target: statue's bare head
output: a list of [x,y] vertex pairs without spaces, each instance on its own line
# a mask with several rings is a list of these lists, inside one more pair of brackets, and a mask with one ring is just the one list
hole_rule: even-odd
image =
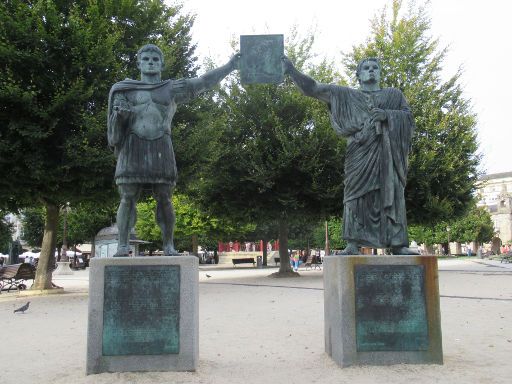
[[141,58],[141,55],[145,52],[152,52],[157,53],[160,57],[162,63],[163,65],[164,61],[163,53],[159,47],[153,44],[146,44],[139,49],[137,53],[137,62],[140,62]]
[[380,73],[381,67],[380,60],[375,57],[370,57],[362,60],[359,63],[356,70],[356,77],[360,84],[365,83],[371,82],[380,83]]
[[138,50],[137,55],[137,66],[141,71],[142,75],[149,75],[161,72],[164,66],[164,59],[163,54],[159,47],[153,44],[146,44]]

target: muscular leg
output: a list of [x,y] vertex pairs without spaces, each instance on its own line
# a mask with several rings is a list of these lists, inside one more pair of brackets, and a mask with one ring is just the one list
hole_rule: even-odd
[[174,247],[173,235],[174,233],[175,215],[173,206],[171,201],[173,185],[167,184],[153,184],[153,196],[157,202],[156,211],[156,220],[161,230],[164,250],[164,255],[178,255],[178,253]]
[[119,237],[118,248],[115,257],[124,257],[128,256],[130,250],[129,243],[129,237],[131,230],[134,226],[136,221],[136,204],[141,190],[141,186],[137,184],[118,184],[118,189],[121,199],[117,214],[117,224],[119,232]]

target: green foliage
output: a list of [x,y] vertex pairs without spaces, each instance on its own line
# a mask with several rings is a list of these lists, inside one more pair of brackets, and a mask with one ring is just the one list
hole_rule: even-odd
[[[439,222],[432,226],[414,225],[408,226],[410,241],[415,240],[418,244],[423,243],[427,245],[439,244],[448,242],[448,235],[450,242],[468,243],[472,242],[483,243],[490,242],[494,236],[494,226],[489,212],[483,207],[477,207],[472,205],[471,209],[462,217],[456,220]],[[450,228],[449,235],[447,229]]]
[[[428,246],[430,246],[437,243],[441,243],[443,241],[438,241],[439,236],[437,234],[436,227],[425,226],[417,224],[413,224],[408,226],[409,241],[415,241],[419,244],[425,244]],[[441,229],[441,232],[446,232],[446,224],[444,224],[444,228]]]
[[478,175],[477,168],[480,159],[477,153],[478,146],[475,128],[476,120],[469,101],[463,97],[462,87],[460,84],[461,70],[446,81],[442,81],[441,70],[448,50],[438,48],[438,41],[431,38],[429,34],[431,24],[424,7],[417,7],[413,1],[403,17],[402,0],[393,0],[389,18],[386,9],[372,21],[370,37],[365,43],[354,47],[353,51],[345,57],[345,63],[351,75],[355,75],[355,69],[358,61],[365,57],[380,57],[382,67],[382,86],[399,88],[404,94],[410,105],[417,127],[413,140],[409,161],[409,171],[406,192],[408,217],[411,223],[433,225],[437,222],[463,216],[470,206]]
[[[115,217],[115,208],[113,204],[109,207],[88,202],[84,202],[69,208],[66,215],[67,225],[67,244],[74,245],[92,241],[99,230],[110,225]],[[38,208],[27,208],[22,211],[23,239],[30,245],[34,247],[41,247],[43,238],[46,215],[43,207]],[[56,244],[61,245],[63,241],[63,231],[64,213],[62,213],[59,220]]]
[[126,77],[138,78],[135,53],[142,44],[149,42],[160,44],[165,52],[166,75],[185,76],[194,74],[194,61],[190,32],[193,16],[179,16],[180,6],[168,6],[162,1],[147,0],[103,1],[86,0],[70,2],[39,0],[30,2],[14,0],[0,4],[0,55],[3,69],[0,73],[0,124],[2,128],[0,139],[0,173],[5,176],[0,180],[0,203],[16,207],[25,206],[36,206],[47,202],[58,205],[69,200],[72,205],[81,201],[103,201],[106,194],[115,195],[112,178],[115,161],[107,146],[105,130],[107,95],[112,84]]
[[473,207],[464,217],[454,222],[450,223],[452,241],[464,242],[466,243],[474,241],[480,243],[490,242],[495,235],[493,222],[489,213],[485,207]]
[[[175,231],[174,232],[176,248],[180,250],[191,250],[192,246],[191,237],[197,234],[200,245],[206,245],[210,248],[213,248],[217,241],[221,240],[226,236],[231,236],[236,238],[249,229],[245,227],[241,228],[237,228],[227,221],[209,215],[200,209],[194,201],[185,195],[175,193],[172,199],[176,217]],[[152,242],[151,249],[162,249],[162,245],[161,232],[155,220],[156,202],[152,197],[137,204],[137,208],[138,214],[135,228],[138,237],[143,240]]]
[[27,208],[21,212],[21,221],[23,228],[23,240],[27,242],[30,246],[35,247],[41,247],[43,239],[45,220],[45,212],[44,208],[40,207],[35,207],[33,208]]
[[[246,223],[276,222],[283,217],[291,223],[299,217],[315,220],[329,213],[341,211],[344,141],[337,138],[330,126],[326,107],[315,100],[301,96],[289,79],[279,85],[241,85],[236,78],[231,78],[224,91],[219,94],[219,110],[226,112],[208,124],[209,143],[207,161],[203,169],[198,187],[203,206],[220,216]],[[313,36],[300,40],[292,40],[287,43],[287,55],[304,70],[311,57],[309,52],[313,43]],[[309,72],[322,77],[326,81],[336,81],[336,74],[325,61],[320,67],[309,66]]]
[[96,235],[102,228],[110,226],[115,219],[116,215],[116,209],[115,204],[105,205],[105,206],[87,202],[84,202],[72,207],[67,214],[67,240],[68,244],[79,244],[91,242],[93,241]]
[[0,210],[0,253],[8,254],[9,250],[9,245],[12,241],[12,237],[13,227],[11,223],[7,221],[5,217],[6,213]]
[[[89,200],[108,207],[116,195],[113,183],[115,160],[107,145],[106,136],[106,112],[109,89],[115,83],[127,77],[138,78],[135,53],[145,43],[159,44],[164,52],[167,68],[164,76],[189,76],[195,73],[195,57],[190,32],[194,17],[179,14],[182,5],[167,6],[163,0],[88,0],[70,1],[48,0],[11,0],[0,4],[0,55],[1,59],[0,88],[0,207],[20,208],[45,206],[49,214],[47,228],[57,229],[58,207],[67,202],[74,206]],[[36,288],[50,288],[48,262],[56,240],[54,236],[44,245],[35,283]],[[179,123],[180,117],[176,116],[175,123]]]

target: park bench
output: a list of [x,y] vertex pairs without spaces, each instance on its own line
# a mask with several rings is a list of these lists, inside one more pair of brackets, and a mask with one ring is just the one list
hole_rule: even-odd
[[321,267],[319,263],[318,262],[317,257],[313,255],[309,255],[305,263],[304,264],[306,270],[309,268],[313,269],[313,264],[315,269],[317,268],[321,270]]
[[512,252],[508,252],[504,254],[503,254],[500,262],[503,263],[503,262],[510,263],[512,262]]
[[7,290],[8,292],[12,289],[22,290],[27,288],[25,281],[28,280],[35,280],[35,268],[28,263],[22,263],[20,264],[14,264],[5,266],[0,269],[0,294],[2,290]]
[[232,259],[233,266],[236,267],[237,264],[252,263],[254,267],[255,265],[255,259],[253,258],[236,258]]

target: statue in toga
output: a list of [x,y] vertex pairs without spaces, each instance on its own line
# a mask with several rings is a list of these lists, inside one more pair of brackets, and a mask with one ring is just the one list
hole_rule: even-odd
[[120,196],[120,202],[117,214],[117,223],[119,231],[119,241],[116,256],[129,256],[129,235],[136,222],[136,204],[143,188],[149,186],[157,203],[156,212],[156,220],[162,231],[164,255],[176,255],[173,238],[175,215],[171,199],[177,176],[177,172],[171,136],[172,120],[179,104],[186,103],[198,96],[201,92],[211,89],[238,66],[239,54],[235,55],[227,64],[212,70],[197,78],[161,81],[161,76],[164,60],[162,52],[156,45],[149,44],[142,47],[137,54],[137,65],[141,73],[141,81],[127,79],[117,83],[110,89],[108,108],[108,143],[114,150],[117,161],[115,180]]
[[343,237],[349,245],[341,252],[346,255],[358,255],[360,246],[391,249],[392,254],[419,254],[408,248],[408,238],[404,192],[407,176],[408,155],[415,126],[413,118],[407,103],[401,91],[394,88],[380,88],[380,61],[375,58],[364,59],[358,65],[356,74],[361,88],[356,89],[330,84],[323,84],[298,71],[287,57],[283,57],[283,68],[303,94],[316,98],[328,104],[332,125],[337,133],[347,138],[347,148],[345,162],[343,229]]

